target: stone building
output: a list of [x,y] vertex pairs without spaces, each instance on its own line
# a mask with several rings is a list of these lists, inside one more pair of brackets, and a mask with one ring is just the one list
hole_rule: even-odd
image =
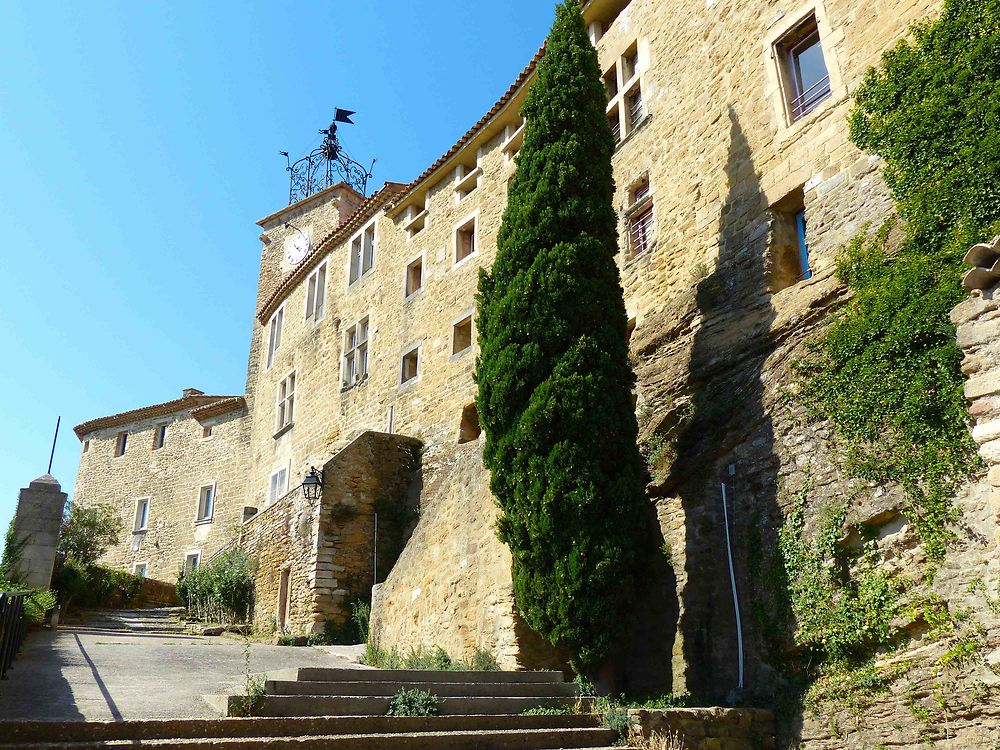
[[[706,0],[588,0],[583,9],[609,91],[608,117],[619,143],[614,158],[621,243],[619,261],[637,377],[637,410],[642,438],[669,442],[673,461],[651,467],[650,518],[668,549],[633,620],[636,632],[623,674],[629,687],[717,696],[766,688],[775,673],[769,647],[750,611],[754,585],[751,539],[779,526],[793,493],[809,485],[818,500],[859,496],[856,484],[837,467],[835,438],[825,425],[803,427],[802,410],[783,397],[794,378],[791,365],[847,293],[832,273],[840,246],[893,211],[877,158],[859,152],[847,138],[851,93],[880,54],[906,35],[911,24],[939,12],[938,0]],[[242,541],[264,560],[259,615],[305,631],[345,617],[343,603],[375,581],[372,630],[384,647],[441,646],[457,657],[483,647],[507,667],[535,667],[553,658],[520,620],[513,602],[509,552],[494,536],[495,505],[482,464],[472,376],[477,352],[474,296],[479,269],[490,265],[522,134],[521,104],[532,83],[541,50],[497,102],[458,142],[409,184],[389,183],[368,198],[340,183],[263,218],[260,277],[244,404],[220,418],[231,432],[232,499],[220,487],[217,505],[238,523],[246,507],[260,512],[242,527]],[[141,409],[141,417],[112,418],[76,428],[102,454],[83,456],[76,501],[114,500],[126,512],[150,484],[185,477],[159,556],[150,556],[150,575],[180,566],[189,549],[213,550],[223,539],[195,542],[191,490],[207,480],[195,453],[179,451],[168,465],[149,455],[132,475],[112,457],[116,432],[155,428]],[[984,478],[968,487],[957,502],[970,517],[960,556],[944,561],[937,576],[938,595],[983,611],[967,591],[973,567],[996,578],[996,534],[987,528],[980,501],[989,494]],[[878,488],[852,506],[853,521],[875,528],[888,559],[903,568],[920,563],[919,543],[903,517],[899,488]],[[415,524],[399,522],[400,555],[392,568],[368,569],[368,536],[378,504],[404,509],[416,497],[420,512]],[[423,445],[415,474],[398,460],[377,489],[361,487],[354,450],[400,450]],[[323,501],[310,505],[297,490],[311,467],[325,468]],[[843,747],[822,721],[800,730],[810,747]],[[884,726],[911,720],[904,705],[885,705]],[[130,547],[113,552],[112,562],[129,567],[142,556]],[[348,493],[358,505],[348,524],[334,510]],[[734,585],[730,585],[724,517],[732,527]],[[183,424],[200,425],[197,408],[185,403]],[[739,621],[734,614],[733,588],[741,595]],[[352,544],[367,551],[346,564]]]

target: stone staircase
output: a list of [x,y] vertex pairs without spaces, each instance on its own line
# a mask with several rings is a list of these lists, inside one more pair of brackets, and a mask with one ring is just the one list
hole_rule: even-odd
[[182,634],[187,631],[180,618],[186,611],[181,607],[163,607],[159,608],[126,610],[93,610],[81,612],[77,621],[66,623],[66,627],[77,629],[88,629],[150,634]]
[[[536,707],[557,708],[588,707],[592,699],[580,697],[577,684],[565,682],[561,672],[536,671],[532,672],[392,670],[325,668],[299,668],[267,673],[264,688],[265,693],[255,714],[263,716],[369,716],[385,714],[394,695],[402,689],[427,691],[441,699],[439,710],[441,715],[515,715]],[[206,696],[206,700],[224,716],[237,714],[243,696],[223,696]]]

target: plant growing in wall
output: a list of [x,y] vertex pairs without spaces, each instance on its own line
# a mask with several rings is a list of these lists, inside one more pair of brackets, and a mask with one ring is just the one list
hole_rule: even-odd
[[491,488],[499,504],[498,535],[512,550],[514,585],[518,607],[529,626],[572,656],[576,667],[595,667],[624,635],[635,593],[644,524],[643,467],[636,444],[637,426],[631,400],[634,375],[628,361],[625,306],[615,257],[618,251],[611,158],[614,148],[596,53],[588,38],[577,0],[567,0],[556,9],[556,19],[523,109],[525,134],[497,243],[497,256],[491,271],[481,273],[478,293],[480,357],[477,363],[478,410],[485,433],[484,462],[491,472]]
[[849,466],[871,482],[900,482],[909,498],[908,514],[932,559],[943,557],[955,512],[951,500],[959,484],[976,466],[976,450],[968,432],[960,353],[948,314],[965,295],[959,284],[965,250],[1000,230],[1000,4],[997,0],[946,0],[941,18],[915,26],[913,42],[902,42],[884,55],[879,70],[871,70],[857,90],[850,126],[853,143],[885,160],[884,175],[906,227],[900,248],[891,251],[888,228],[852,242],[839,260],[837,276],[855,291],[852,301],[817,344],[807,370],[806,398],[849,440]]

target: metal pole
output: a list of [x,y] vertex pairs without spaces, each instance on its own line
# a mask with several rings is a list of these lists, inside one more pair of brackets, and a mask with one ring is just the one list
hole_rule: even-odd
[[55,430],[55,434],[53,439],[52,448],[50,454],[50,458],[48,466],[47,474],[51,474],[53,460],[61,421],[61,415],[57,419],[57,424]]

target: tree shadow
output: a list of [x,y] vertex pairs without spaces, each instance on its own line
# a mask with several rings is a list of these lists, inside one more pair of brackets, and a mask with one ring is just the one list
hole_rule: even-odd
[[[719,253],[716,268],[698,283],[695,294],[701,322],[693,338],[685,392],[689,397],[676,443],[676,456],[662,490],[679,496],[684,516],[684,578],[681,582],[678,633],[685,672],[681,681],[675,673],[674,682],[699,698],[738,704],[766,680],[760,636],[750,609],[752,540],[762,527],[772,529],[781,524],[777,498],[778,457],[774,453],[774,430],[764,399],[763,365],[776,346],[770,332],[775,315],[770,296],[767,263],[770,226],[766,201],[743,129],[733,108],[729,109],[730,134],[726,170],[729,188],[719,216]],[[734,599],[739,598],[738,618]]]

